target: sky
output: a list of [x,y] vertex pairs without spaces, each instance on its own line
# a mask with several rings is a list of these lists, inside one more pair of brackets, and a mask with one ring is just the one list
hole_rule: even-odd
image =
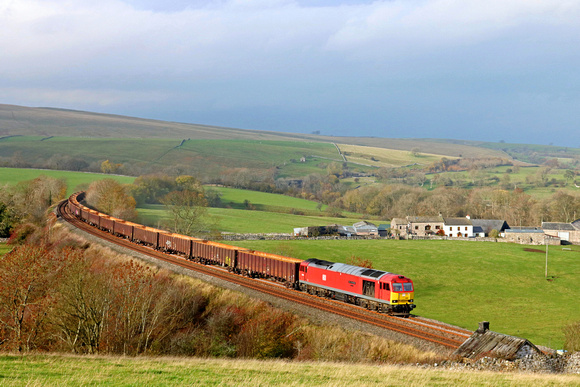
[[332,0],[0,0],[0,103],[38,107],[54,107],[227,127],[329,135],[407,138],[441,138],[580,147],[580,0],[394,0],[390,1]]

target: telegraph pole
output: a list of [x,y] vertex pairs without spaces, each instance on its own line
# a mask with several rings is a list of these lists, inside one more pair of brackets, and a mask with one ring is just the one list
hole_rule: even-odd
[[547,237],[545,237],[546,253],[545,271],[545,278],[547,281],[548,273],[548,242],[549,238]]

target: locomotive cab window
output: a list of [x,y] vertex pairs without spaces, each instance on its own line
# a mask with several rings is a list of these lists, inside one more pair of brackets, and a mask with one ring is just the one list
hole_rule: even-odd
[[401,283],[393,283],[393,291],[397,292],[399,291],[403,291],[403,287]]
[[413,287],[412,283],[408,282],[409,283],[403,283],[404,292],[405,291],[413,291]]

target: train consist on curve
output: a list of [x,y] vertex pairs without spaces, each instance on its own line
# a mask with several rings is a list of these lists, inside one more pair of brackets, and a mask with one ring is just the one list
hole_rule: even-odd
[[76,217],[93,226],[122,238],[199,263],[222,266],[232,272],[254,278],[267,278],[283,283],[289,287],[323,297],[339,300],[364,307],[368,309],[395,315],[406,316],[415,308],[413,282],[408,277],[383,271],[317,259],[301,260],[269,253],[256,251],[192,237],[176,234],[115,218],[89,208],[81,203],[84,199],[85,192],[72,194],[68,201],[69,209]]

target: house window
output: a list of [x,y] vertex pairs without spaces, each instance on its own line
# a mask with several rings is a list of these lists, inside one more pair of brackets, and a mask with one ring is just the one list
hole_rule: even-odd
[[465,227],[466,232],[468,229],[468,227]]
[[450,231],[453,231],[453,227],[450,227]]
[[415,230],[418,230],[419,228],[419,226],[415,226]]
[[425,230],[431,230],[431,226],[429,225],[428,224],[425,228]]
[[441,226],[437,225],[434,227],[438,230],[441,228],[439,227]]

